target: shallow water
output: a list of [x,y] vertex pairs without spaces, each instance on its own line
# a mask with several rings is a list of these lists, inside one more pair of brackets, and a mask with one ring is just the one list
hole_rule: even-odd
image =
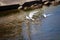
[[[0,37],[0,40],[60,40],[59,37],[60,37],[60,33],[59,30],[60,30],[59,28],[60,28],[60,27],[59,27],[60,25],[59,24],[60,24],[60,5],[59,6],[51,6],[51,7],[45,8],[45,7],[42,10],[41,9],[30,10],[30,11],[22,11],[22,10],[19,10],[18,11],[16,10],[16,11],[0,12],[0,13],[4,13],[4,15],[1,14],[0,16],[0,26],[1,28],[0,28],[2,31],[0,31],[0,35],[1,35]],[[26,16],[29,16],[29,13],[33,12],[33,11],[39,11],[33,15],[33,17],[32,17],[34,20],[31,19],[26,19]],[[5,31],[6,33],[4,34],[4,30],[7,30],[7,31]],[[46,15],[46,17],[43,16]],[[2,32],[3,34],[1,35]],[[10,34],[8,32],[10,32]],[[6,14],[6,13],[8,13]],[[7,14],[9,14],[7,15]],[[11,14],[10,14],[11,13]],[[14,34],[15,34],[15,35]],[[7,36],[6,36],[7,35]],[[1,37],[2,36],[2,37]]]

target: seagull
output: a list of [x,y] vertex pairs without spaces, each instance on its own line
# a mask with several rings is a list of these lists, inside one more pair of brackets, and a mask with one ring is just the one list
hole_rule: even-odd
[[26,19],[29,19],[34,20],[33,17],[38,11],[32,11],[34,12],[30,12],[30,13],[27,17],[26,15]]

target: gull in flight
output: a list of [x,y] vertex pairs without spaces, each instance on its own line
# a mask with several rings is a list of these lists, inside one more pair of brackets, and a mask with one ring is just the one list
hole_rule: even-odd
[[32,11],[34,12],[30,12],[30,13],[27,17],[26,15],[26,19],[29,19],[34,20],[33,17],[38,11]]

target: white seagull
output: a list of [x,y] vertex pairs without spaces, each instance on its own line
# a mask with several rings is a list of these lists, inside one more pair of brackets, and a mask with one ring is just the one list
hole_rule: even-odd
[[27,19],[35,20],[32,18],[38,11],[32,11],[34,12],[30,12],[28,16],[26,16],[26,20]]

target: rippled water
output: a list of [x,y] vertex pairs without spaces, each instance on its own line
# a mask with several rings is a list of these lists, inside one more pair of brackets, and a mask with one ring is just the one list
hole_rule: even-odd
[[[60,27],[59,26],[60,26],[60,5],[59,6],[51,6],[51,7],[47,7],[47,8],[44,7],[43,9],[35,9],[36,10],[22,11],[22,10],[11,12],[9,10],[8,12],[3,12],[3,13],[5,13],[4,15],[0,15],[0,32],[1,32],[0,35],[1,35],[0,37],[0,40],[60,40],[60,32],[59,31],[60,31],[60,29],[59,29]],[[26,18],[26,16],[29,17],[29,19],[28,18]],[[10,34],[8,35],[8,32],[10,32]],[[5,31],[5,34],[4,34],[4,31]],[[5,14],[7,13],[8,15]],[[3,34],[1,35],[2,32]],[[1,14],[2,12],[0,12]],[[10,13],[12,13],[11,15]],[[32,19],[34,19],[33,21]],[[7,31],[5,31],[6,29]],[[3,37],[1,37],[3,35]],[[32,16],[31,13],[32,13]],[[12,31],[12,34],[11,34]],[[1,30],[3,30],[1,31]],[[10,35],[12,35],[10,36]],[[16,34],[15,33],[16,33]],[[15,34],[15,35],[14,34]],[[7,35],[7,36],[6,36]],[[6,38],[7,37],[7,38]]]
[[[36,23],[35,23],[31,21],[30,21],[26,24],[24,21],[23,26],[23,30],[24,40],[60,40],[60,31],[59,33],[60,29],[60,6],[52,6],[47,9],[43,11],[45,12],[42,14],[45,18],[41,19],[39,18],[41,17],[37,18],[38,21],[35,20]],[[47,17],[44,16],[45,14],[46,16]]]

